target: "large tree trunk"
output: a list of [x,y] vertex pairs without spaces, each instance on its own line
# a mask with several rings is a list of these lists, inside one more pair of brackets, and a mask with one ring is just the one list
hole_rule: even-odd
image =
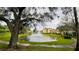
[[11,37],[9,43],[9,48],[13,48],[17,46],[18,37],[19,31],[19,26],[18,22],[14,24],[16,25],[10,29],[12,30],[10,31],[11,33]]
[[79,51],[79,26],[78,22],[77,13],[76,7],[73,7],[74,14],[75,20],[76,34],[77,40],[75,51]]
[[77,35],[77,39],[75,51],[79,51],[79,30],[77,29],[76,31]]
[[10,40],[9,45],[10,48],[14,48],[17,44],[18,38],[18,34],[15,32],[11,32],[11,36]]

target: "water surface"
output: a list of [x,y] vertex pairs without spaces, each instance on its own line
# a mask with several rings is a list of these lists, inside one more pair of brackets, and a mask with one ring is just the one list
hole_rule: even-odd
[[27,37],[28,41],[31,42],[46,42],[57,41],[56,39],[48,37],[45,37],[43,34],[39,33],[35,33]]

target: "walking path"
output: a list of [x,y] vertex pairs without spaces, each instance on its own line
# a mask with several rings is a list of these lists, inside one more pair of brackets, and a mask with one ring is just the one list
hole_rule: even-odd
[[[67,45],[48,45],[44,44],[36,45],[26,44],[17,42],[19,43],[16,44],[23,46],[38,46],[47,47],[60,48],[75,48],[73,46]],[[3,41],[0,40],[0,43],[5,44],[9,44],[9,42]]]
[[[17,42],[18,45],[25,46],[30,46],[30,44],[18,43]],[[9,42],[4,41],[0,40],[0,43],[5,44],[9,44]]]

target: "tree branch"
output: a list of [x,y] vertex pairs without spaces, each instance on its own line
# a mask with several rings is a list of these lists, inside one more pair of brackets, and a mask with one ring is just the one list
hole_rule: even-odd
[[18,17],[20,18],[23,10],[26,8],[24,7],[18,7],[19,11]]
[[20,23],[28,21],[36,20],[40,22],[41,20],[34,18],[25,18],[27,19],[20,20]]
[[6,22],[8,27],[9,27],[9,30],[12,31],[12,25],[9,21],[8,19],[7,19],[2,16],[0,16],[0,20]]
[[9,21],[9,20],[0,15],[0,20],[5,22],[8,23]]
[[22,12],[25,8],[26,7],[18,7],[19,11],[19,14],[23,13]]
[[16,11],[15,11],[13,7],[12,6],[11,11],[13,12],[15,19],[17,16]]

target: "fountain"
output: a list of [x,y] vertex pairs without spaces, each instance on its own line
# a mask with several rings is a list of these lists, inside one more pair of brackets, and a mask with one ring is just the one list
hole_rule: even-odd
[[28,41],[31,42],[48,42],[57,41],[57,40],[49,37],[49,38],[44,36],[43,34],[39,33],[36,33],[32,34],[32,35],[27,37]]
[[46,42],[57,41],[57,40],[49,37],[49,38],[44,36],[44,35],[39,32],[38,31],[36,27],[36,24],[34,24],[34,28],[35,27],[33,31],[33,34],[27,37],[27,40],[30,42]]

